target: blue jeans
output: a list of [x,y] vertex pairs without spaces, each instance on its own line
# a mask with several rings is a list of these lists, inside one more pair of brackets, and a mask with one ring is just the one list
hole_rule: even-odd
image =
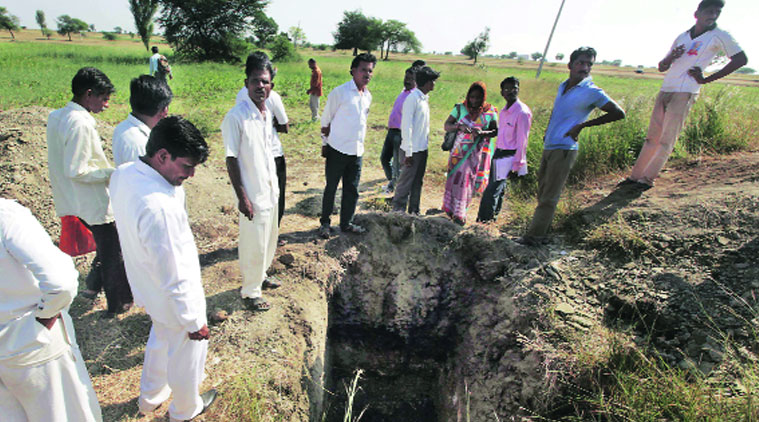
[[390,128],[387,133],[380,157],[380,161],[386,177],[392,188],[396,184],[401,171],[400,145],[402,140],[400,130]]
[[340,225],[341,229],[346,228],[352,222],[359,196],[358,189],[360,181],[362,162],[362,157],[353,155],[344,154],[336,150],[328,145],[325,165],[326,183],[323,196],[322,205],[322,213],[320,219],[321,225],[326,226],[330,225],[330,219],[334,206],[335,194],[339,183],[342,179],[343,188],[340,211]]

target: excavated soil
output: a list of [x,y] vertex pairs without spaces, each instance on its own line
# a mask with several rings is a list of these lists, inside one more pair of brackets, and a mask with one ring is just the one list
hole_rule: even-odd
[[[220,159],[210,159],[186,185],[189,212],[199,249],[212,329],[205,388],[218,387],[223,397],[199,421],[275,420],[296,421],[342,420],[346,398],[344,386],[360,367],[363,371],[354,405],[355,414],[365,408],[364,421],[435,421],[536,420],[540,417],[559,418],[577,411],[566,398],[582,386],[582,374],[574,373],[576,354],[597,349],[612,337],[625,339],[630,346],[661,357],[669,365],[724,378],[722,339],[727,336],[745,346],[745,353],[752,354],[755,346],[751,327],[759,284],[759,213],[757,209],[759,154],[752,152],[718,158],[705,158],[671,165],[653,189],[643,192],[614,188],[615,176],[591,183],[575,195],[582,206],[559,227],[551,243],[534,249],[519,245],[502,232],[510,231],[503,216],[497,225],[460,227],[437,215],[416,217],[378,212],[361,212],[356,219],[369,230],[364,236],[340,235],[325,241],[316,237],[319,188],[288,191],[289,204],[281,232],[286,244],[279,249],[272,271],[285,282],[282,288],[267,293],[273,310],[259,315],[245,310],[240,300],[235,200]],[[113,320],[103,319],[104,297],[92,302],[77,297],[72,308],[80,345],[107,421],[167,421],[165,405],[151,416],[138,416],[136,402],[144,346],[149,329],[149,318],[137,308]],[[17,200],[31,209],[55,240],[59,235],[46,168],[45,122],[49,109],[26,108],[0,112],[0,196]],[[361,209],[372,208],[377,199],[363,191]],[[91,256],[76,259],[83,281]],[[109,141],[113,128],[101,124],[100,135]],[[320,174],[304,174],[301,180],[320,180]],[[425,197],[443,194],[426,186]]]

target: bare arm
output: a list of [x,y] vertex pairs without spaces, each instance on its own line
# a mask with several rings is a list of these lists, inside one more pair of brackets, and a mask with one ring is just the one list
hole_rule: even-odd
[[729,62],[720,70],[712,74],[705,78],[703,75],[703,70],[699,67],[692,67],[687,73],[696,80],[700,84],[705,84],[713,82],[726,76],[734,72],[748,63],[747,57],[745,52],[740,52],[731,57]]
[[241,174],[238,159],[235,157],[226,157],[226,163],[229,177],[238,199],[238,208],[240,212],[250,220],[252,220],[254,216],[254,211],[251,203],[248,198],[242,185]]
[[581,130],[587,127],[602,125],[626,118],[625,117],[625,112],[617,103],[611,100],[599,108],[606,113],[594,119],[578,124],[568,131],[565,135],[570,137],[577,141]]

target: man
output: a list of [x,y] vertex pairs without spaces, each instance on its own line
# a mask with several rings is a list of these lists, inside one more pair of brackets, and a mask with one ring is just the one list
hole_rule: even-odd
[[[268,93],[265,102],[266,108],[272,113],[273,129],[271,132],[271,137],[272,153],[275,160],[279,191],[278,212],[278,225],[280,227],[285,208],[286,166],[286,162],[283,147],[280,139],[278,133],[289,133],[289,121],[281,96],[277,92],[273,90],[274,86],[273,80],[277,72],[277,68],[272,68],[272,81],[268,88]],[[236,99],[236,105],[246,100],[249,96],[247,87],[243,87],[238,93]],[[270,277],[268,281],[273,281],[274,277]]]
[[323,196],[319,233],[322,238],[330,238],[330,218],[334,205],[334,198],[338,183],[342,180],[343,188],[340,212],[340,228],[343,232],[360,234],[367,230],[352,222],[359,196],[358,189],[360,179],[368,116],[372,96],[367,87],[371,79],[376,62],[376,57],[369,53],[363,53],[356,56],[351,63],[351,80],[337,87],[329,94],[321,120],[322,142],[322,155],[325,159],[326,185]]
[[436,81],[440,74],[428,66],[424,66],[416,71],[415,77],[416,85],[403,103],[401,125],[402,140],[400,148],[401,154],[404,158],[404,166],[401,172],[393,200],[393,211],[405,212],[408,204],[408,213],[418,215],[420,211],[420,200],[423,181],[428,155],[428,144],[430,115],[429,102],[429,93],[434,89]]
[[154,54],[150,57],[149,62],[149,75],[154,76],[155,76],[155,73],[158,69],[158,62],[161,56],[161,54],[159,54],[159,50],[157,46],[152,46],[150,51]]
[[[569,79],[560,84],[549,123],[544,138],[544,148],[538,173],[538,203],[527,233],[520,241],[528,245],[537,245],[543,241],[551,223],[557,205],[570,171],[577,157],[579,135],[584,128],[606,124],[624,118],[626,113],[600,88],[593,83],[590,73],[596,57],[596,51],[589,47],[581,47],[571,54],[568,66],[570,73]],[[599,108],[606,113],[591,120],[586,120],[594,108]]]
[[400,92],[395,101],[388,120],[388,130],[380,157],[381,164],[388,182],[383,191],[388,194],[394,191],[396,182],[401,171],[400,164],[401,126],[402,110],[404,102],[411,92],[417,86],[415,78],[416,72],[418,68],[412,67],[406,70],[403,83],[405,88]]
[[[717,27],[716,22],[724,5],[724,0],[703,0],[699,4],[695,13],[696,22],[694,26],[676,38],[669,53],[658,65],[659,72],[667,72],[653,110],[646,140],[629,177],[619,185],[632,185],[644,190],[652,187],[656,178],[670,156],[691,107],[698,95],[701,85],[713,82],[730,74],[747,64],[747,56],[729,33]],[[714,57],[723,50],[731,60],[722,69],[704,78],[702,69],[709,65]]]
[[273,68],[268,56],[262,52],[253,52],[246,59],[246,75],[245,84],[249,95],[228,112],[221,126],[226,152],[226,161],[229,177],[238,199],[239,219],[239,258],[242,280],[241,296],[247,308],[253,311],[267,311],[271,306],[262,296],[262,288],[278,287],[278,282],[271,280],[266,283],[266,271],[272,263],[277,245],[278,229],[278,197],[280,193],[271,143],[273,126],[271,113],[266,106],[266,98],[270,91]]
[[102,421],[100,408],[75,337],[74,326],[67,310],[76,294],[79,275],[70,257],[59,250],[29,210],[13,201],[0,198],[0,303],[0,406],[0,418],[4,421],[61,422],[76,421],[89,422]]
[[524,176],[527,172],[526,152],[532,120],[531,109],[518,98],[520,82],[516,77],[511,76],[504,79],[500,84],[502,97],[507,101],[499,114],[498,133],[495,152],[493,156],[489,182],[483,194],[478,214],[477,221],[487,222],[495,219],[499,213],[502,205],[507,176]]
[[127,280],[109,198],[108,185],[111,174],[114,170],[104,154],[100,137],[96,129],[96,121],[89,113],[98,113],[106,108],[114,87],[106,75],[96,68],[86,67],[79,70],[72,81],[73,98],[64,108],[51,112],[47,126],[48,166],[56,212],[59,217],[71,215],[78,217],[92,233],[95,241],[97,254],[93,270],[99,272],[100,276],[88,277],[88,291],[82,293],[93,298],[102,287],[105,291],[107,302],[107,318],[130,309],[132,297]]
[[310,87],[307,93],[309,96],[309,105],[312,116],[312,121],[319,119],[319,107],[320,98],[323,94],[322,87],[322,73],[316,62],[312,57],[308,61],[308,65],[312,72],[310,82]]
[[209,407],[216,397],[216,391],[212,389],[200,396],[199,387],[204,377],[204,368],[210,334],[206,319],[206,306],[197,251],[185,208],[185,193],[181,184],[194,175],[195,167],[207,159],[208,147],[200,132],[188,121],[176,115],[162,119],[152,130],[146,148],[146,154],[138,160],[121,166],[113,176],[111,186],[115,216],[124,253],[127,272],[138,305],[143,307],[153,322],[145,351],[138,404],[140,412],[144,414],[152,412],[173,394],[173,399],[168,410],[172,422],[192,419]]
[[168,114],[168,108],[173,96],[172,92],[168,85],[152,76],[142,75],[131,80],[130,87],[130,104],[132,111],[128,117],[115,128],[113,135],[113,150],[114,162],[117,167],[124,163],[135,161],[145,154],[145,149],[151,129],[163,118]]

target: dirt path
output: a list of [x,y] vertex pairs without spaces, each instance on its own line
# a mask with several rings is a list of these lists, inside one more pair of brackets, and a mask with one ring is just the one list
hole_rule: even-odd
[[[675,366],[695,365],[707,373],[720,365],[718,341],[707,326],[700,308],[707,309],[720,329],[741,342],[750,339],[741,316],[749,316],[759,284],[758,261],[759,199],[759,152],[716,158],[707,157],[671,166],[653,189],[641,194],[615,191],[616,175],[589,184],[577,194],[582,207],[565,222],[554,241],[540,249],[526,249],[498,235],[498,225],[469,227],[463,231],[436,215],[413,220],[369,211],[383,209],[380,169],[368,164],[363,178],[360,219],[375,231],[364,239],[346,235],[327,241],[315,238],[322,185],[321,166],[315,165],[312,172],[289,171],[288,208],[281,231],[287,244],[280,249],[273,269],[286,284],[269,295],[274,309],[261,315],[245,311],[239,299],[239,272],[236,249],[237,219],[234,196],[221,160],[211,160],[186,184],[188,208],[200,253],[209,312],[226,314],[213,325],[205,388],[215,386],[223,392],[222,401],[198,421],[272,420],[305,421],[321,404],[314,401],[322,382],[329,313],[328,300],[350,274],[374,274],[377,283],[383,282],[380,273],[395,279],[419,277],[391,264],[405,258],[393,254],[397,245],[406,243],[410,230],[430,245],[417,252],[443,258],[449,249],[457,251],[450,270],[452,274],[481,277],[494,292],[510,288],[503,265],[493,270],[489,260],[473,262],[460,247],[479,240],[503,248],[521,266],[507,274],[525,274],[520,281],[546,293],[545,303],[562,304],[560,322],[581,331],[608,317],[635,326],[640,321],[630,315],[630,309],[643,309],[648,330],[654,333],[655,345]],[[113,320],[100,319],[106,306],[102,297],[92,303],[77,297],[72,308],[81,347],[107,421],[167,421],[165,405],[154,415],[138,417],[136,404],[144,345],[149,329],[149,318],[137,308]],[[48,109],[27,108],[0,112],[0,197],[14,198],[31,209],[55,240],[59,235],[59,224],[55,217],[46,166],[45,125]],[[494,377],[473,363],[468,374],[477,381],[469,387],[481,397],[472,402],[474,415],[511,414],[510,401],[494,397]],[[472,316],[458,319],[476,334],[510,337],[486,324],[494,310],[483,292],[464,290],[479,307],[472,308]],[[443,187],[427,184],[422,209],[437,208]],[[477,353],[484,345],[462,333],[455,353]],[[90,257],[76,259],[83,281]],[[113,127],[100,127],[101,136],[109,140]],[[350,258],[376,250],[366,261]],[[724,311],[724,304],[739,310],[737,315]]]

